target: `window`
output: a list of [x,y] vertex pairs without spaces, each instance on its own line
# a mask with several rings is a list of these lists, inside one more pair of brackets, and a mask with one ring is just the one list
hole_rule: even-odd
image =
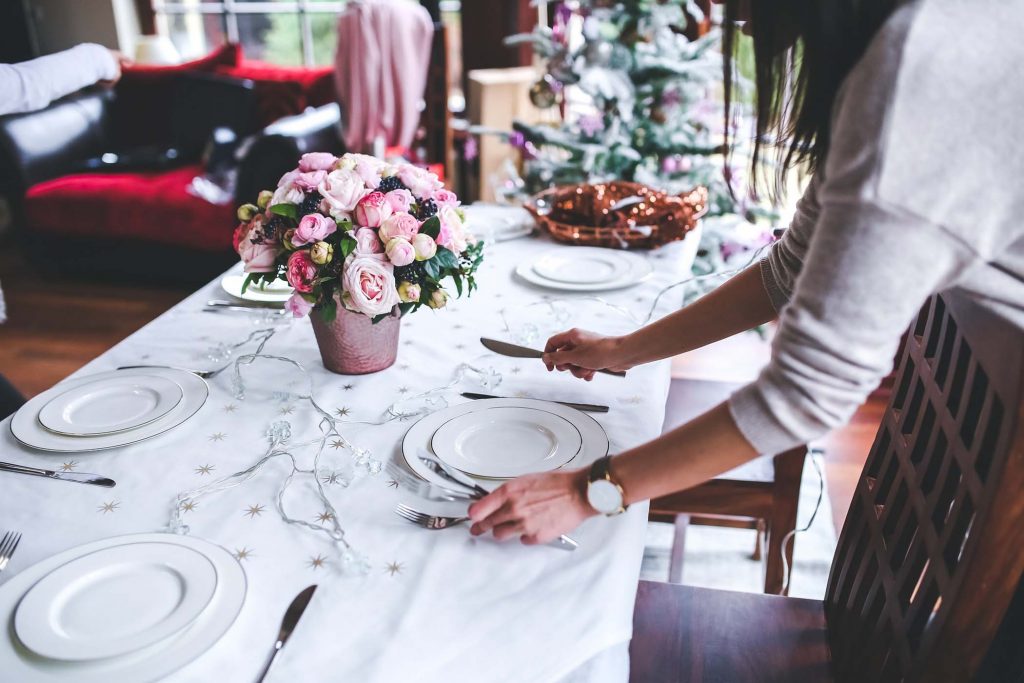
[[226,0],[210,2],[199,0],[154,0],[153,5],[158,33],[169,36],[184,60],[201,56],[225,41],[240,43],[247,58],[287,66],[329,65],[333,62],[336,44],[336,17],[346,4],[342,1],[326,0]]

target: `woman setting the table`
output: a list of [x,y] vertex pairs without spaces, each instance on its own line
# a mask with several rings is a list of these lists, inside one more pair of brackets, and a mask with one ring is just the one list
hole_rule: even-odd
[[589,381],[597,368],[622,370],[679,354],[778,318],[771,360],[758,379],[709,412],[648,443],[599,461],[590,469],[529,475],[510,482],[470,507],[474,535],[492,531],[498,539],[518,537],[526,544],[546,543],[598,513],[617,514],[633,503],[692,487],[762,454],[777,453],[819,437],[845,422],[890,369],[902,334],[931,294],[958,287],[1019,326],[1024,325],[1024,196],[1015,188],[1024,172],[1024,141],[1009,132],[1024,100],[1024,82],[1012,72],[1024,57],[1018,33],[1024,29],[1024,6],[989,0],[967,4],[954,0],[814,0],[725,0],[726,56],[731,52],[733,24],[742,19],[755,44],[758,142],[752,163],[756,171],[761,141],[772,135],[788,143],[775,188],[794,164],[805,164],[814,173],[788,230],[765,259],[690,306],[621,338],[570,329],[549,339],[544,359],[547,366]]

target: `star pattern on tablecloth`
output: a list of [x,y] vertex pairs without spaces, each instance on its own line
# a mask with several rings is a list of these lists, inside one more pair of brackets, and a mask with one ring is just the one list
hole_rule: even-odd
[[62,463],[60,467],[61,471],[66,472],[72,471],[76,468],[79,463],[76,461],[72,460],[67,462]]
[[455,324],[450,327],[455,330],[459,330],[464,329],[464,324],[463,326],[460,322]]
[[519,374],[522,372],[522,368],[519,366],[513,366],[509,371],[513,374]]
[[393,577],[397,574],[402,573],[404,566],[402,562],[394,561],[386,564],[384,571],[388,573]]
[[223,411],[227,413],[233,413],[237,410],[237,406],[234,404],[227,404],[223,406]]
[[201,475],[207,475],[211,474],[215,467],[214,465],[206,464],[195,468],[194,473]]
[[413,340],[405,340],[407,341],[403,342],[403,345],[407,346],[411,346],[414,344]]
[[283,406],[278,411],[280,415],[289,415],[293,414],[294,410],[294,406]]
[[219,442],[225,440],[227,436],[226,433],[221,432],[217,432],[208,436],[208,441]]
[[235,549],[234,554],[235,558],[239,561],[250,559],[254,554],[253,550],[243,546],[241,549]]
[[396,479],[391,479],[386,482],[386,485],[393,488],[398,489],[399,487],[399,483]]
[[622,398],[623,402],[632,405],[640,405],[643,401],[643,397],[638,395],[633,395],[635,396],[630,396],[623,399]]
[[198,507],[198,503],[194,501],[188,500],[180,504],[180,508],[182,512],[189,512],[193,511]]
[[398,388],[398,390],[397,390],[399,394],[408,394],[411,390],[407,387],[403,386]]
[[103,503],[97,507],[97,511],[104,514],[108,513],[113,512],[120,507],[120,502],[115,500]]
[[461,344],[457,344],[453,347],[457,350],[465,350],[467,345],[459,343]]
[[321,482],[325,484],[332,485],[337,484],[342,478],[340,474],[336,472],[333,472],[321,477]]
[[398,365],[398,369],[403,370],[407,370],[410,368],[409,364],[405,363],[403,363]]
[[322,524],[330,522],[334,520],[334,515],[328,511],[325,511],[319,514],[315,518],[317,522]]
[[354,389],[354,384],[349,383],[342,386],[343,390],[348,391],[350,391]]
[[332,449],[339,449],[344,448],[344,442],[340,439],[334,439],[330,445]]
[[345,417],[349,415],[351,411],[351,409],[347,407],[340,407],[336,408],[334,412],[337,417],[341,418]]
[[250,519],[254,519],[255,517],[260,516],[265,508],[262,504],[254,504],[248,506],[246,510],[243,514],[250,517]]
[[318,554],[308,560],[307,564],[310,568],[314,570],[318,569],[322,567],[326,564],[327,560],[324,556]]

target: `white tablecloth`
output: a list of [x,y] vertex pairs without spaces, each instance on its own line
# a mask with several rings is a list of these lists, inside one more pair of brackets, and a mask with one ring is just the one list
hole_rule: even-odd
[[[176,673],[170,681],[251,681],[273,641],[286,606],[299,590],[314,582],[321,586],[272,673],[270,681],[497,681],[622,680],[645,532],[646,505],[636,505],[617,519],[591,519],[572,534],[581,544],[576,552],[471,538],[466,527],[430,532],[404,522],[392,510],[406,494],[394,488],[386,471],[348,487],[326,486],[351,543],[372,561],[368,575],[350,576],[338,571],[338,553],[324,535],[283,524],[273,505],[286,465],[270,463],[256,478],[239,487],[204,499],[184,516],[193,535],[215,541],[240,556],[250,584],[246,601],[235,625],[202,656]],[[510,338],[502,329],[502,312],[518,331],[533,323],[544,336],[553,326],[630,327],[618,313],[583,296],[552,294],[517,282],[511,272],[517,263],[554,246],[542,239],[522,239],[493,247],[480,274],[480,291],[440,312],[424,310],[403,321],[398,362],[385,372],[359,377],[334,376],[322,368],[308,320],[282,325],[264,352],[292,357],[313,371],[317,401],[332,410],[348,409],[351,420],[379,420],[385,408],[400,398],[448,383],[459,361],[495,367],[505,380],[489,393],[606,403],[612,411],[596,417],[608,432],[614,453],[660,434],[669,379],[667,362],[636,368],[624,379],[599,375],[591,384],[546,371],[540,362],[499,357],[479,346],[480,335]],[[135,446],[93,454],[48,455],[19,446],[4,424],[0,444],[5,461],[99,473],[118,481],[113,490],[0,473],[0,527],[21,530],[25,537],[5,576],[69,547],[110,536],[166,529],[175,495],[246,467],[266,450],[264,432],[272,421],[289,420],[297,442],[318,434],[312,410],[284,394],[299,390],[295,374],[282,364],[262,361],[246,370],[248,392],[244,402],[232,397],[230,371],[211,380],[211,398],[197,415],[176,430]],[[202,313],[206,299],[223,296],[215,281],[82,369],[81,375],[141,362],[209,368],[208,349],[220,342],[235,343],[260,326],[249,315]],[[656,275],[641,285],[601,297],[642,314],[662,287],[685,276],[690,260],[686,242],[668,246],[649,256]],[[409,422],[395,421],[382,426],[347,426],[345,436],[383,460],[394,457]],[[292,516],[315,522],[320,513],[309,481],[298,481],[284,500]],[[568,319],[553,321],[546,306],[522,307],[544,299],[573,300]],[[340,465],[350,456],[340,449],[325,456]],[[675,293],[665,298],[669,308],[681,299]],[[482,390],[468,381],[459,390]]]

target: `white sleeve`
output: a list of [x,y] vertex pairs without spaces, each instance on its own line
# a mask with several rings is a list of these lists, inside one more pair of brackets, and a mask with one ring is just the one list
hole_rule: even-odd
[[763,285],[776,312],[781,311],[791,298],[811,241],[820,212],[820,206],[818,197],[820,180],[818,173],[811,180],[797,205],[793,219],[780,240],[773,245],[769,253],[759,262]]
[[64,51],[17,64],[0,64],[0,115],[35,111],[46,107],[53,101],[102,80],[114,79],[117,75],[119,67],[111,52],[101,45],[86,43]]

